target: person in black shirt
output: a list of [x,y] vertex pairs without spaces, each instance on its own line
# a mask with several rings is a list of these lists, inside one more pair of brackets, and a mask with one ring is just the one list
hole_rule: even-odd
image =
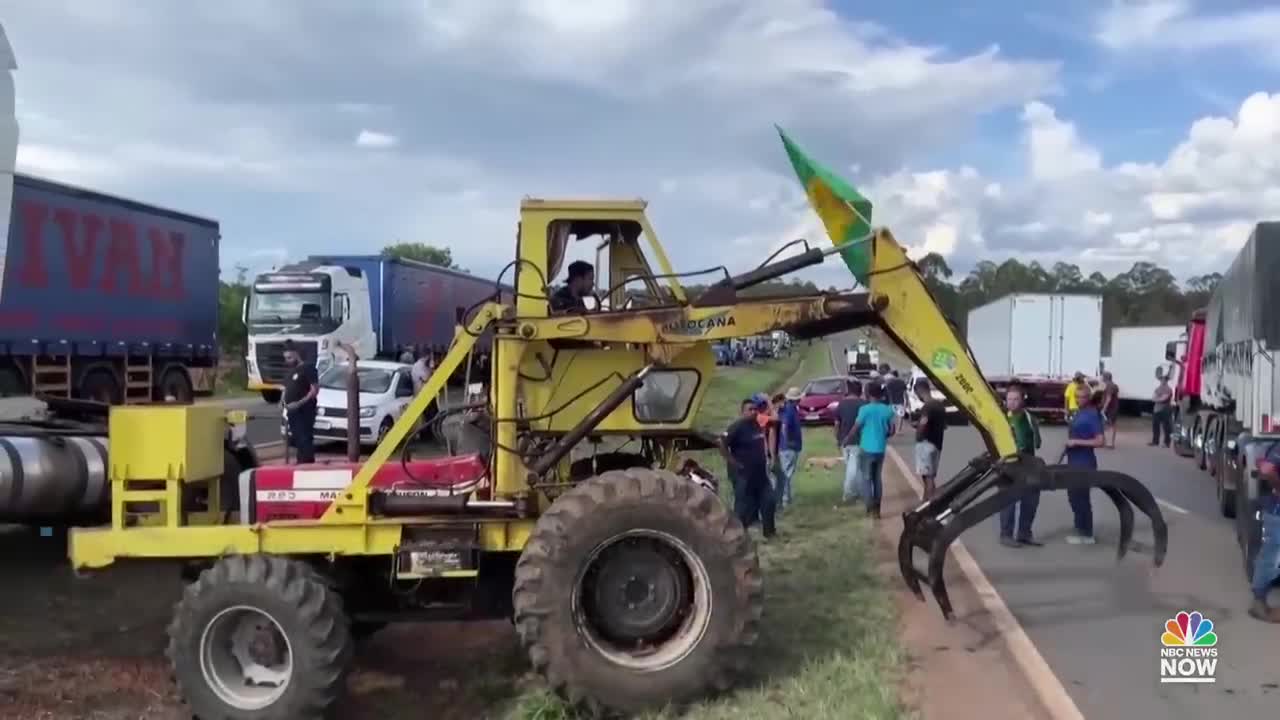
[[735,477],[735,513],[744,527],[750,527],[758,515],[761,521],[764,539],[775,537],[775,503],[769,476],[765,431],[756,416],[767,408],[767,398],[762,402],[754,398],[744,402],[742,415],[732,423],[721,437],[720,448],[726,464]]
[[585,261],[574,261],[567,267],[568,275],[566,284],[552,294],[550,300],[551,314],[575,314],[586,313],[588,309],[583,298],[592,293],[595,283],[593,266]]
[[929,381],[922,377],[915,380],[914,389],[917,397],[923,404],[917,420],[915,454],[916,470],[924,485],[924,499],[929,499],[935,491],[935,482],[946,426],[946,408],[944,403],[933,398]]
[[283,398],[289,432],[297,452],[297,463],[304,464],[315,462],[314,445],[314,430],[317,408],[318,382],[316,369],[312,363],[304,362],[296,348],[290,343],[286,343],[284,358],[291,371],[286,380]]
[[903,417],[904,413],[904,407],[906,403],[907,385],[906,381],[901,378],[897,370],[890,370],[887,378],[885,382],[885,392],[889,403],[893,408],[899,418]]
[[853,504],[858,501],[860,484],[859,477],[860,447],[858,434],[855,430],[858,413],[864,403],[862,384],[854,379],[847,383],[847,395],[839,401],[836,410],[836,420],[834,424],[837,447],[841,450],[845,463],[845,476],[842,491],[842,503]]

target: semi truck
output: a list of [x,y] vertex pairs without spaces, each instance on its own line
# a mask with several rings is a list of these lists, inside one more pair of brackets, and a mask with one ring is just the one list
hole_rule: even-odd
[[1101,295],[1046,293],[1014,293],[997,299],[970,311],[967,320],[967,339],[982,374],[997,391],[1002,393],[1011,383],[1019,383],[1027,390],[1028,410],[1043,420],[1065,420],[1064,390],[1071,377],[1078,372],[1092,378],[1101,370],[1102,300]]
[[314,362],[320,374],[341,359],[338,348],[341,343],[353,346],[360,359],[396,359],[403,353],[444,352],[466,311],[498,291],[493,281],[422,262],[380,255],[319,255],[255,277],[242,312],[249,336],[246,363],[249,389],[259,391],[266,402],[278,403],[287,371],[283,358],[286,341],[291,341],[305,361]]
[[1152,394],[1159,376],[1172,376],[1174,364],[1166,359],[1164,350],[1167,343],[1179,339],[1185,328],[1179,325],[1162,325],[1158,326],[1132,326],[1112,328],[1110,335],[1110,352],[1102,361],[1103,369],[1110,372],[1119,389],[1121,413],[1139,415],[1152,409]]
[[1250,572],[1261,540],[1261,522],[1257,502],[1268,490],[1257,472],[1257,460],[1280,440],[1280,421],[1276,420],[1280,390],[1275,355],[1280,346],[1280,286],[1273,281],[1280,271],[1280,222],[1259,222],[1213,292],[1207,307],[1191,316],[1184,337],[1166,344],[1166,358],[1179,364],[1177,387],[1176,446],[1181,454],[1189,455],[1214,480],[1221,514],[1235,520],[1237,537],[1246,573]]
[[217,372],[218,263],[220,232],[217,221],[15,172],[18,134],[12,73],[16,66],[6,39],[0,30],[0,108],[7,108],[8,116],[0,119],[0,225],[5,231],[0,252],[0,395],[90,399],[114,404],[144,402],[168,398],[184,401],[213,391]]

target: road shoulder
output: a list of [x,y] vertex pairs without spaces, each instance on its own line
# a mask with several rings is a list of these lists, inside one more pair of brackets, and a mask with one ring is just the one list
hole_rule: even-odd
[[[946,576],[957,619],[947,624],[932,598],[922,603],[904,586],[897,566],[896,547],[902,528],[901,513],[919,501],[919,494],[902,471],[902,464],[889,459],[884,468],[883,518],[878,525],[878,568],[888,579],[897,608],[902,649],[907,659],[907,672],[902,690],[903,701],[923,720],[1026,720],[1033,718],[1060,720],[1074,716],[1048,708],[1037,684],[1019,662],[1010,649],[1010,636],[998,613],[994,615],[956,561],[954,549],[948,561]],[[1031,673],[1044,672],[1048,669],[1036,668]]]

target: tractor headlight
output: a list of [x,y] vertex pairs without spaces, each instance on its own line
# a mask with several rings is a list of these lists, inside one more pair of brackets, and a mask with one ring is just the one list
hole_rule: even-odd
[[367,419],[367,418],[371,418],[375,415],[376,409],[375,407],[361,407],[359,411],[359,417]]

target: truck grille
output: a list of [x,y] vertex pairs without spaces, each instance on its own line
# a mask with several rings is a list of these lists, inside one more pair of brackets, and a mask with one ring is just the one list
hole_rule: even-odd
[[[289,370],[284,361],[284,341],[256,343],[256,360],[260,375],[264,383],[283,384]],[[294,346],[301,356],[304,362],[314,363],[318,354],[317,342],[293,342]]]

